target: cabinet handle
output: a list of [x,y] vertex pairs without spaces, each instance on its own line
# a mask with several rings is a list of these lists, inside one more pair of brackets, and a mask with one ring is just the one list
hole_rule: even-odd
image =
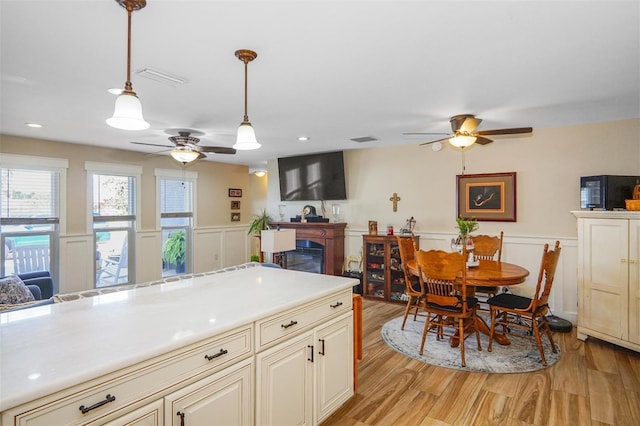
[[205,353],[205,358],[209,361],[219,357],[228,353],[228,350],[224,349],[219,349],[221,350],[217,353],[212,355],[206,355]]
[[623,258],[621,259],[621,263],[627,263],[627,259]]
[[331,308],[335,308],[340,306],[344,304],[342,302],[338,302],[334,304],[331,304],[330,306]]
[[292,320],[291,319],[290,323],[286,324],[281,324],[281,327],[285,329],[286,329],[297,324],[299,322]]
[[322,346],[321,345],[322,349],[320,351],[319,349],[319,354],[324,356],[325,354],[325,340],[323,339],[318,339]]
[[184,426],[185,425],[184,420],[185,413],[179,411],[175,414],[180,417],[180,426]]
[[116,401],[116,397],[111,395],[112,394],[107,394],[104,400],[103,400],[92,405],[88,407],[86,407],[83,405],[80,406],[79,409],[82,413],[83,414],[85,414],[92,410],[100,407],[110,402]]
[[310,353],[311,357],[307,359],[309,360],[308,361],[314,362],[314,349],[313,345],[308,345],[308,348],[310,348]]
[[636,262],[636,260],[634,259],[630,259],[628,260],[629,264],[635,264]]

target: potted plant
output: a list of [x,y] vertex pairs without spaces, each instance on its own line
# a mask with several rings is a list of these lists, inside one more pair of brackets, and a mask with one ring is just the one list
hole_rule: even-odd
[[[253,218],[249,225],[248,234],[252,234],[259,240],[258,247],[259,254],[258,257],[258,261],[261,262],[263,261],[262,254],[260,247],[260,234],[262,230],[270,229],[270,223],[274,221],[273,219],[266,210],[267,209],[262,209],[262,211],[258,213],[253,215]],[[252,255],[250,260],[254,261],[256,255]]]
[[472,232],[476,231],[479,227],[479,225],[476,219],[466,219],[460,216],[456,219],[457,226],[455,227],[459,230],[459,234],[456,240],[455,244],[460,246],[463,245],[472,245],[469,235]]
[[179,230],[170,234],[163,246],[163,260],[167,265],[172,264],[176,266],[176,273],[184,273],[186,269],[185,267],[186,255],[186,244],[185,231]]

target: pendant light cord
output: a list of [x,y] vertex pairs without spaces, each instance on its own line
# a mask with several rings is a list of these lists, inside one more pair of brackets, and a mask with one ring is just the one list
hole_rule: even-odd
[[244,92],[244,108],[245,112],[244,117],[244,122],[249,122],[248,118],[247,107],[248,103],[247,101],[248,95],[247,97],[248,87],[248,59],[246,58],[244,59],[243,59],[245,71]]
[[125,91],[132,91],[132,85],[130,80],[131,70],[131,27],[133,7],[127,3],[126,7],[128,18],[128,26],[127,49],[127,73],[125,85]]

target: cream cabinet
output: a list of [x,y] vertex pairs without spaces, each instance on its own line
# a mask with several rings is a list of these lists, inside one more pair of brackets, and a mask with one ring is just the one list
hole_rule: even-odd
[[353,395],[353,318],[350,312],[258,354],[256,358],[256,376],[257,384],[256,407],[256,424],[277,425],[292,424],[305,425],[318,424]]
[[591,336],[640,352],[640,213],[630,212],[586,212],[573,212],[578,219],[578,337],[583,340]]
[[126,414],[113,421],[103,424],[106,426],[164,426],[164,403],[162,399],[159,399],[147,405]]

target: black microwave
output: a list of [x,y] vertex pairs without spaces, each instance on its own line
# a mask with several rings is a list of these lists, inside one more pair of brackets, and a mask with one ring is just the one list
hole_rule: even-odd
[[634,186],[640,183],[640,176],[598,175],[600,176],[589,176],[580,178],[580,208],[584,209],[609,210],[625,209],[625,200],[632,198]]

